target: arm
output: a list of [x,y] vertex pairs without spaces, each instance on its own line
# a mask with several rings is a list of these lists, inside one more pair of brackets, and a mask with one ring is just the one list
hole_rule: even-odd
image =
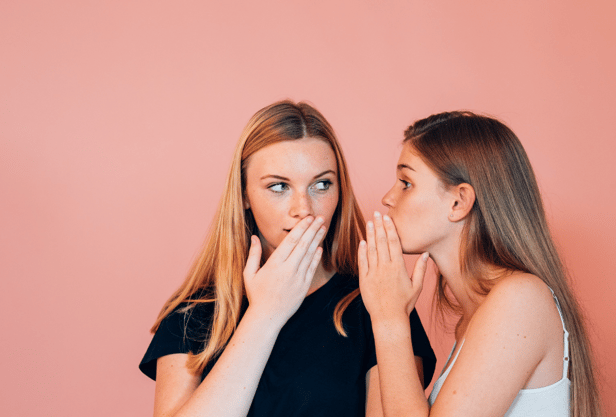
[[262,373],[280,330],[301,304],[307,292],[321,257],[322,249],[318,247],[326,232],[319,218],[311,223],[311,219],[305,219],[293,229],[264,265],[260,269],[261,247],[257,238],[253,236],[249,255],[244,274],[244,280],[249,301],[249,306],[232,337],[215,365],[204,380],[199,384],[200,377],[191,373],[186,366],[187,355],[168,355],[158,360],[155,406],[155,416],[245,416],[248,412]]
[[281,326],[271,323],[269,319],[263,319],[251,312],[249,307],[232,338],[214,367],[200,385],[200,376],[192,374],[186,366],[188,355],[182,354],[164,356],[158,360],[154,416],[190,416],[195,415],[237,416],[246,415],[257,387],[261,374],[270,354]]
[[[373,324],[377,355],[380,371],[380,386],[384,416],[403,416],[407,415],[428,416],[428,404],[424,392],[424,388],[422,384],[423,379],[420,374],[414,354],[411,339],[411,332],[409,326],[408,318],[400,317],[399,321],[381,321]],[[406,410],[413,410],[414,414],[409,414]]]
[[380,393],[380,388],[378,366],[376,365],[370,369],[366,375],[366,417],[383,417],[383,412]]
[[[378,366],[375,365],[374,367],[370,369],[366,375],[366,392],[367,390],[366,399],[367,397],[366,406],[366,417],[383,417],[383,407],[381,397],[381,393],[379,377]],[[424,381],[423,374],[423,360],[420,356],[415,356],[415,362],[420,381]]]
[[389,416],[407,415],[406,410],[413,409],[423,415],[427,415],[428,406],[413,350],[409,317],[421,290],[427,263],[427,254],[422,255],[416,264],[412,280],[408,277],[394,223],[386,216],[384,220],[376,214],[374,223],[368,221],[367,230],[367,242],[360,243],[359,258],[360,287],[364,302],[370,314],[374,336],[379,369],[380,392],[384,415]]

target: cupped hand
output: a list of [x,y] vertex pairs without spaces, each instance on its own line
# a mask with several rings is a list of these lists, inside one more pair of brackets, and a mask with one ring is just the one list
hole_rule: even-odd
[[423,286],[423,281],[427,266],[428,252],[422,254],[415,264],[413,275],[409,278],[404,261],[400,241],[393,221],[387,216],[381,216],[379,212],[375,212],[374,221],[367,222],[366,241],[361,241],[358,252],[359,275],[360,289],[364,303],[373,320],[395,318],[404,315],[408,318],[415,305]]
[[244,273],[244,281],[249,303],[249,309],[269,319],[278,321],[282,325],[298,310],[307,293],[317,268],[321,259],[322,249],[319,245],[326,233],[322,218],[307,217],[298,223],[289,233],[261,268],[260,265],[262,248],[258,237],[252,235],[250,249]]

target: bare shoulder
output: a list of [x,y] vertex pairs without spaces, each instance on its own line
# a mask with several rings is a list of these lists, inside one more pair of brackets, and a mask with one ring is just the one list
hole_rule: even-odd
[[552,300],[552,293],[546,283],[535,275],[522,272],[515,272],[510,275],[502,278],[496,283],[488,295],[488,297],[500,297],[518,299],[530,297],[536,301],[543,299],[548,300]]
[[473,319],[474,324],[504,331],[516,336],[521,335],[532,338],[535,342],[550,339],[551,335],[558,336],[559,325],[560,320],[552,294],[549,288],[540,278],[531,274],[517,272],[498,281],[477,310]]
[[506,277],[500,279],[494,286],[486,298],[486,301],[502,303],[513,306],[522,306],[527,304],[552,306],[554,303],[551,291],[547,285],[538,277],[532,274],[520,272],[516,272]]

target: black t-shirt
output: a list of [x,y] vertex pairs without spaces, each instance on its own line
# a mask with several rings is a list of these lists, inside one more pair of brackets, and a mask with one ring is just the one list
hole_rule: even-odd
[[[344,313],[342,321],[348,337],[338,335],[333,322],[333,312],[339,300],[358,287],[357,277],[335,274],[325,285],[306,297],[296,313],[292,316],[280,331],[257,388],[248,416],[286,417],[293,416],[365,416],[366,372],[376,364],[376,355],[370,317],[360,297],[354,300]],[[202,351],[213,313],[213,303],[200,303],[189,309],[186,304],[182,304],[162,321],[139,367],[149,378],[156,379],[156,359],[169,354]],[[411,315],[412,338],[415,355],[423,358],[424,379],[427,387],[433,375],[436,361],[435,356],[417,313],[414,309]],[[202,379],[207,375],[216,362],[212,360],[203,372]]]

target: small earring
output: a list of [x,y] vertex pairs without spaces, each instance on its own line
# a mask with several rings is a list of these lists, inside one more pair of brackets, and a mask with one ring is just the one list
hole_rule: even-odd
[[454,217],[454,216],[453,212],[451,215],[450,213],[450,217]]

